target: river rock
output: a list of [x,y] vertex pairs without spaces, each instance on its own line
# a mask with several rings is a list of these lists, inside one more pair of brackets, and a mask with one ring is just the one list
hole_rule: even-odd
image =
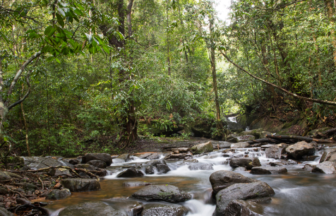
[[213,195],[216,195],[218,192],[219,191],[228,187],[234,184],[239,183],[247,183],[258,182],[258,180],[257,180],[243,176],[242,174],[231,171],[230,171],[220,170],[222,171],[217,171],[211,174],[209,179],[213,189]]
[[0,215],[3,216],[13,216],[13,214],[6,209],[2,207],[0,207]]
[[173,203],[182,202],[191,199],[191,194],[185,192],[181,192],[176,186],[168,185],[150,185],[141,189],[132,195],[133,198],[149,201],[164,201]]
[[321,163],[325,161],[336,161],[336,149],[328,149],[324,151],[321,157],[320,162]]
[[52,167],[48,173],[50,176],[59,177],[57,176],[68,177],[72,177],[72,175],[70,173],[69,169],[63,168],[57,168],[53,167],[53,169]]
[[168,172],[172,170],[165,164],[157,164],[156,167],[158,171],[159,174],[169,173]]
[[55,189],[48,193],[46,197],[47,200],[57,200],[64,199],[72,195],[71,194],[71,193],[69,189],[65,188],[66,189],[58,190],[60,189]]
[[44,168],[53,167],[62,166],[65,164],[63,164],[59,161],[58,161],[56,157],[22,157],[24,160],[24,165],[34,170]]
[[231,144],[231,147],[232,149],[237,148],[246,148],[250,146],[250,144],[246,142],[241,142],[237,143]]
[[226,216],[224,213],[226,208],[231,201],[236,200],[244,200],[257,198],[268,197],[275,195],[274,191],[267,183],[258,181],[259,182],[249,183],[240,183],[232,185],[224,189],[219,191],[216,196],[216,201],[217,203],[215,212],[217,216]]
[[134,168],[130,168],[118,174],[117,177],[122,178],[130,178],[141,177],[145,175],[141,172],[142,171],[137,170]]
[[191,152],[194,154],[199,154],[208,152],[212,152],[213,150],[213,146],[211,142],[209,142],[205,143],[196,145],[191,148]]
[[312,171],[316,166],[315,165],[305,164],[303,168],[302,169],[306,171],[312,172]]
[[85,169],[89,171],[92,170],[96,170],[96,168],[90,164],[78,164],[73,167],[80,169]]
[[152,165],[148,165],[145,169],[145,173],[148,174],[154,174],[155,173],[154,168]]
[[253,167],[250,173],[253,174],[283,174],[287,173],[287,169],[284,167],[277,167],[269,166],[266,166],[262,167]]
[[245,168],[250,169],[252,166],[252,159],[250,158],[232,158],[230,161],[230,165],[232,168],[241,167],[247,167]]
[[315,151],[313,144],[308,143],[304,141],[302,141],[292,145],[288,146],[286,149],[287,154],[289,158],[297,159],[301,159],[304,155],[314,155]]
[[70,159],[69,162],[70,164],[75,165],[79,164],[79,160],[77,159]]
[[281,156],[284,152],[284,148],[281,148],[277,146],[272,146],[274,147],[266,148],[265,151],[266,157],[268,158],[281,159]]
[[255,167],[261,166],[261,164],[259,158],[255,157],[256,158],[253,158],[252,162],[252,166]]
[[61,182],[61,183],[64,188],[68,188],[71,192],[78,192],[89,191],[93,191],[100,190],[100,184],[98,180],[96,179],[73,179],[69,178],[71,179],[63,179]]
[[95,167],[100,168],[106,168],[107,167],[105,162],[100,160],[92,160],[87,163]]
[[311,156],[306,155],[302,157],[302,161],[316,161],[314,160],[320,156],[314,155],[309,155]]
[[[253,208],[255,208],[255,205],[252,205],[245,201],[241,200],[232,200],[228,205],[222,214],[219,215],[228,216],[262,216],[262,215],[255,212]],[[215,215],[217,216],[217,214]]]
[[60,212],[58,216],[95,216],[93,215],[100,216],[126,216],[128,215],[124,212],[115,210],[115,209],[108,205],[102,202],[89,202],[85,203],[79,204],[73,206],[67,207]]
[[336,172],[336,162],[330,161],[326,161],[322,163],[321,163],[315,166],[317,167],[313,168],[312,172],[318,173],[331,174],[335,174]]
[[142,212],[141,216],[183,216],[187,214],[188,213],[188,209],[185,207],[180,205],[174,204],[169,204],[169,205],[159,203],[161,204],[148,204],[144,205],[144,209]]
[[213,166],[212,164],[200,163],[195,163],[191,164],[187,167],[191,170],[213,170]]
[[112,162],[112,159],[111,155],[110,155],[106,153],[90,153],[86,154],[86,155],[82,157],[82,163],[88,163],[89,161],[96,160],[100,160],[106,163],[106,166],[110,166]]

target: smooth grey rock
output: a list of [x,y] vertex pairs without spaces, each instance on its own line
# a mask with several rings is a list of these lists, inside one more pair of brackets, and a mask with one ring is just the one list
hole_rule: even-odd
[[92,170],[96,170],[97,169],[93,166],[89,164],[78,164],[74,166],[75,168],[84,169],[88,170],[88,171]]
[[232,216],[262,216],[262,214],[259,214],[252,210],[255,208],[255,205],[251,205],[251,204],[245,201],[241,200],[232,200],[228,205],[222,214],[219,215]]
[[63,179],[61,182],[61,183],[64,188],[68,188],[71,192],[78,192],[89,191],[93,191],[100,190],[100,184],[98,180],[96,179],[74,179],[68,178],[70,179]]
[[240,183],[232,185],[224,189],[219,191],[216,196],[216,201],[217,203],[215,212],[217,216],[226,216],[224,213],[226,208],[231,201],[236,200],[243,200],[259,198],[268,197],[275,195],[274,191],[267,183],[258,181],[260,182],[248,183]]
[[112,159],[111,155],[110,155],[106,153],[90,153],[86,154],[86,155],[82,157],[82,163],[88,163],[89,161],[96,160],[100,160],[106,163],[106,166],[110,166],[112,162]]
[[65,165],[63,164],[55,158],[49,157],[22,157],[24,160],[24,165],[34,170],[44,168],[61,166]]
[[164,201],[173,203],[182,202],[183,202],[192,198],[190,194],[185,192],[181,192],[176,186],[168,185],[150,185],[141,189],[132,195],[133,198],[135,198],[148,201]]
[[250,158],[232,158],[230,161],[230,165],[232,168],[241,167],[246,167],[247,169],[251,169],[252,165],[252,159]]
[[336,149],[334,148],[330,148],[332,149],[328,149],[324,151],[321,157],[320,162],[321,163],[325,161],[336,161]]
[[66,189],[58,190],[60,189],[55,189],[48,193],[46,197],[47,200],[57,200],[64,199],[72,195],[71,194],[71,193],[69,189],[65,188]]
[[213,195],[216,195],[219,191],[228,187],[234,184],[239,183],[249,183],[258,182],[258,180],[257,180],[243,176],[242,174],[231,171],[220,170],[222,171],[218,171],[211,174],[209,179],[213,189]]
[[60,212],[58,216],[126,216],[128,215],[124,212],[115,210],[115,209],[108,205],[102,202],[89,202],[85,203],[79,204],[73,206],[67,207]]
[[336,172],[336,162],[330,161],[326,161],[322,163],[321,163],[315,166],[317,167],[313,168],[312,172],[318,173],[331,174],[335,174]]
[[305,164],[303,168],[302,169],[306,171],[312,172],[312,171],[316,166],[315,165]]
[[253,158],[252,162],[252,166],[255,167],[261,166],[261,164],[259,158],[255,157],[257,158]]
[[71,173],[70,173],[69,169],[63,168],[57,168],[53,167],[53,169],[52,167],[48,173],[50,176],[54,176],[56,177],[60,176],[65,177],[72,177]]
[[287,173],[287,169],[284,167],[265,166],[263,167],[253,167],[250,173],[253,174],[283,174]]
[[187,214],[188,213],[188,209],[185,207],[180,205],[172,204],[166,205],[168,204],[146,204],[145,206],[144,204],[144,209],[142,212],[141,216],[183,216]]
[[314,155],[315,151],[313,144],[305,142],[304,140],[293,145],[288,146],[286,149],[287,154],[289,158],[300,159],[304,156],[307,155]]

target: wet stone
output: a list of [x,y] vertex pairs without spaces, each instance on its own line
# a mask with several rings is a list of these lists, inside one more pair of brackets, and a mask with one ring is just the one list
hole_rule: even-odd
[[71,194],[71,193],[69,189],[65,188],[66,189],[58,190],[60,189],[55,189],[48,193],[46,197],[47,200],[57,200],[64,199],[72,195]]
[[104,161],[98,160],[92,160],[87,163],[95,167],[100,168],[106,168],[106,163]]
[[147,204],[145,205],[142,213],[141,216],[183,216],[187,214],[188,213],[188,209],[185,207],[180,205],[172,204],[166,205],[168,204]]
[[151,185],[143,188],[138,191],[131,196],[134,198],[149,201],[164,201],[173,203],[182,202],[191,199],[191,194],[184,192],[180,191],[176,186],[168,185]]
[[287,169],[284,167],[276,167],[268,166],[266,167],[253,167],[251,171],[251,174],[285,174],[287,173]]
[[156,166],[159,174],[164,174],[169,172],[170,171],[172,170],[165,164],[157,164]]
[[145,175],[141,172],[142,171],[137,170],[134,168],[130,168],[122,172],[117,175],[118,178],[130,178],[141,177]]
[[61,182],[61,183],[64,188],[68,188],[71,192],[76,192],[89,191],[93,191],[100,190],[100,184],[98,180],[96,179],[63,179]]
[[124,212],[115,210],[115,209],[108,205],[102,202],[89,202],[80,204],[68,207],[62,210],[59,214],[59,216],[91,216],[95,215],[100,216],[126,216],[128,215]]

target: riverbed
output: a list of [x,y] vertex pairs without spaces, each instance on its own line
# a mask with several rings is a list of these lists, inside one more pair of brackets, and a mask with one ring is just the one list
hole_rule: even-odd
[[[177,186],[181,190],[191,193],[193,197],[191,200],[178,204],[188,207],[189,211],[188,216],[211,216],[215,210],[216,206],[211,196],[212,190],[209,177],[212,173],[221,170],[233,170],[227,162],[229,158],[234,156],[248,153],[250,157],[258,157],[262,165],[266,165],[270,162],[276,162],[279,160],[266,158],[264,151],[255,148],[238,149],[228,157],[224,157],[222,150],[209,153],[205,155],[197,155],[192,157],[201,163],[213,165],[211,170],[190,170],[187,163],[180,161],[166,161],[171,171],[165,174],[155,174],[149,175],[139,178],[117,178],[117,175],[124,170],[122,166],[140,166],[150,160],[133,157],[131,161],[125,162],[120,161],[111,165],[109,174],[101,182],[101,190],[89,192],[72,193],[72,196],[63,200],[54,201],[47,206],[50,211],[52,216],[56,216],[63,208],[80,203],[91,201],[102,201],[117,209],[125,211],[127,215],[134,215],[127,209],[136,201],[143,203],[147,203],[140,200],[133,200],[130,196],[146,184],[171,185]],[[305,216],[326,216],[335,215],[336,209],[336,175],[331,175],[311,173],[302,169],[305,164],[317,164],[322,152],[316,152],[317,158],[313,161],[300,162],[295,165],[285,165],[289,173],[281,175],[253,175],[246,171],[236,171],[245,176],[263,181],[269,184],[275,190],[275,195],[270,204],[262,204],[258,211],[265,215],[271,215],[278,216],[282,215]],[[165,156],[161,155],[161,159]]]

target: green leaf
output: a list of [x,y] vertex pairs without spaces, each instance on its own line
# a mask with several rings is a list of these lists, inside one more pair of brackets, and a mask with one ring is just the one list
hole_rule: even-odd
[[49,37],[53,35],[56,30],[57,29],[52,26],[49,26],[45,29],[44,34]]
[[57,15],[56,13],[58,23],[63,27],[64,27],[64,22],[62,16],[57,13]]
[[59,8],[58,7],[58,11],[61,15],[65,17],[65,13],[63,9]]

